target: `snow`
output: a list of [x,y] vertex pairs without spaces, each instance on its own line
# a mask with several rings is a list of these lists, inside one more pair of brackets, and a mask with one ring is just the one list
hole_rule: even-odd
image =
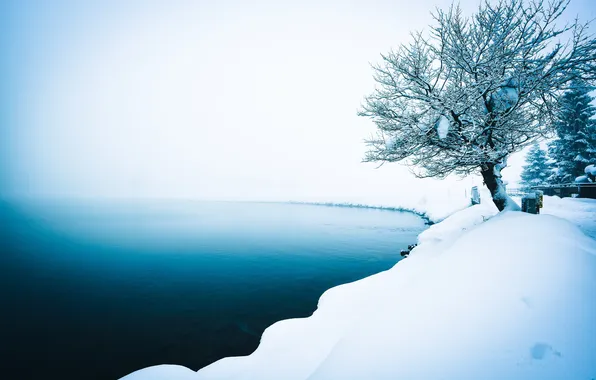
[[502,175],[501,171],[508,166],[507,161],[507,156],[501,160],[502,161],[494,166],[493,170],[493,174],[498,178],[497,185],[497,190],[494,197],[496,199],[500,199],[505,201],[505,205],[504,209],[510,211],[520,211],[521,209],[519,205],[510,197],[508,195],[506,191],[506,182],[501,181]]
[[469,207],[453,214],[445,221],[434,225],[430,228],[422,232],[418,237],[418,245],[432,243],[437,243],[445,241],[453,241],[464,232],[469,229],[484,222],[499,212],[491,200],[472,207]]
[[473,186],[478,187],[482,202],[488,202],[492,204],[491,195],[485,186],[481,185],[481,177],[470,177],[460,180],[452,177],[441,180],[433,179],[417,180],[423,182],[426,190],[423,190],[405,185],[388,194],[376,194],[363,197],[336,197],[335,202],[327,199],[313,199],[310,203],[330,203],[348,205],[365,205],[371,207],[391,208],[409,210],[425,215],[430,221],[437,223],[454,213],[467,207],[471,204],[471,190]]
[[385,379],[590,379],[596,377],[596,306],[593,301],[596,285],[596,200],[545,198],[544,215],[509,212],[499,213],[487,203],[471,207],[456,213],[419,235],[419,244],[408,257],[389,270],[358,281],[330,289],[320,297],[318,308],[311,317],[278,322],[264,331],[259,348],[250,356],[225,358],[194,373],[177,366],[158,366],[139,371],[123,378],[127,380],[248,379],[270,380]]
[[506,200],[505,209],[507,211],[521,211],[521,209],[520,205],[515,202],[512,198],[508,196]]
[[185,367],[177,365],[160,365],[141,369],[121,379],[129,380],[197,380],[197,373]]
[[575,178],[574,182],[577,183],[587,183],[591,182],[587,175],[583,175]]
[[574,157],[574,161],[581,162],[587,162],[587,158],[586,160],[581,154],[579,154]]
[[397,141],[395,136],[389,136],[386,140],[385,144],[386,146],[386,150],[393,150],[395,147]]
[[502,111],[506,111],[517,103],[519,99],[519,93],[517,87],[511,87],[505,86],[494,92],[491,98],[491,103],[494,110]]
[[589,174],[593,176],[596,176],[596,165],[589,165],[587,166],[586,166],[585,170],[584,170],[586,174]]
[[[408,208],[426,215],[432,222],[439,222],[455,212],[464,209],[470,205],[471,201],[471,191],[466,194],[463,192],[459,193],[439,192],[432,194],[423,195],[418,201],[414,202],[408,203]],[[484,189],[480,191],[481,201],[484,202],[490,202],[492,205],[492,200],[489,191]]]
[[560,198],[556,196],[544,196],[544,208],[542,211],[543,214],[554,215],[572,222],[578,226],[585,234],[596,240],[596,200],[592,199],[570,198]]
[[440,139],[444,139],[446,138],[449,131],[450,126],[450,122],[449,121],[445,116],[441,115],[438,120],[436,124],[437,133],[438,133]]

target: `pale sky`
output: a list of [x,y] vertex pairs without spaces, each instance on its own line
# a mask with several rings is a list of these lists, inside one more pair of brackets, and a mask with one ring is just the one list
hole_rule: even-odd
[[[80,197],[148,197],[261,200],[315,200],[383,202],[432,192],[456,181],[418,181],[402,166],[390,163],[377,170],[375,165],[361,163],[366,148],[362,141],[373,131],[372,121],[356,116],[359,105],[374,86],[370,64],[379,60],[379,55],[409,40],[409,32],[427,28],[434,7],[446,8],[451,1],[313,1],[305,0],[293,1],[16,1],[3,1],[0,10],[2,85],[0,89],[0,165],[1,195]],[[596,17],[596,6],[587,0],[574,0],[567,15],[585,20]],[[504,176],[516,181],[521,160],[514,158]],[[479,2],[467,0],[460,2],[469,15]]]

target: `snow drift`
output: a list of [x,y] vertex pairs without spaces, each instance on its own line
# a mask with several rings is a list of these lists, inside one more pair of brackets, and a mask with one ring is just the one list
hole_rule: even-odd
[[[596,204],[596,200],[592,199],[570,198],[560,198],[556,196],[544,196],[545,207],[542,212],[545,214],[553,215],[571,221],[576,225],[587,235],[596,240]],[[596,245],[596,241],[593,244]]]
[[418,247],[405,259],[389,270],[356,282],[332,288],[321,296],[318,308],[310,318],[280,321],[264,331],[259,348],[250,356],[225,358],[197,372],[178,366],[158,366],[138,371],[123,378],[127,380],[226,379],[290,380],[361,379],[589,379],[596,378],[596,243],[571,223],[553,216],[506,212],[496,215],[496,209],[487,205],[478,205],[455,214],[421,234]]

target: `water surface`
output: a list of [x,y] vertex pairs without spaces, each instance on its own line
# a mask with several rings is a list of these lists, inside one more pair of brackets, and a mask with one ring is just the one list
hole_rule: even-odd
[[0,366],[7,379],[115,379],[146,366],[165,363],[181,364],[196,370],[223,357],[249,354],[257,347],[262,331],[277,320],[309,316],[315,310],[318,299],[325,290],[390,268],[400,259],[399,250],[412,243],[425,226],[418,216],[403,212],[290,204],[165,201],[15,201],[0,203],[0,235],[2,252],[0,256]]

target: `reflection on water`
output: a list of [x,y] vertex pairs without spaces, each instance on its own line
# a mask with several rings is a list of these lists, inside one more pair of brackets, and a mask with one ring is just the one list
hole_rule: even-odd
[[114,379],[140,368],[161,363],[175,363],[198,369],[223,357],[249,354],[257,347],[262,331],[277,320],[311,315],[320,295],[330,287],[359,279],[391,267],[400,259],[399,250],[413,242],[424,227],[423,221],[413,214],[369,209],[338,208],[291,204],[161,201],[30,201],[0,204],[0,236],[2,243],[0,262],[0,302],[3,321],[0,325],[0,365],[10,378]]

